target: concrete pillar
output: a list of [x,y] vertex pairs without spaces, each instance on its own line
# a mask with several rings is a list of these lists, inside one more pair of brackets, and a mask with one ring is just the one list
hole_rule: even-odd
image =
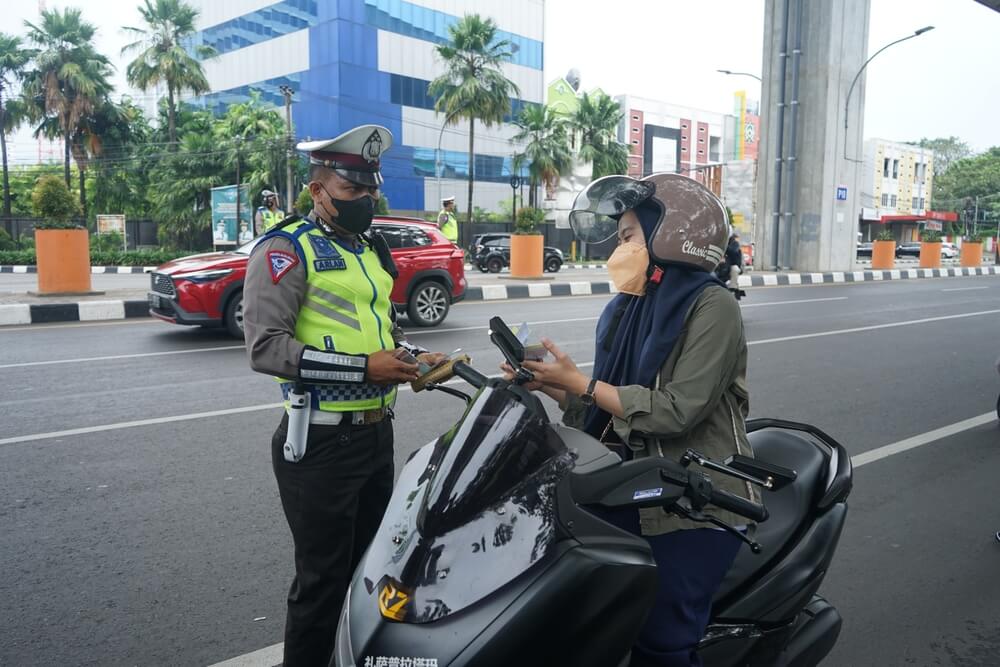
[[[855,243],[860,203],[865,75],[861,77],[851,94],[845,152],[844,109],[849,86],[867,57],[870,0],[840,0],[836,2],[815,2],[808,0],[766,0],[764,34],[761,136],[757,192],[758,211],[755,238],[755,267],[768,270],[778,266],[804,271],[850,270],[855,262]],[[799,27],[800,45],[798,57],[798,104],[793,104],[796,34]],[[776,199],[776,166],[781,165],[781,191]],[[847,187],[846,199],[838,200],[838,188]],[[779,252],[775,263],[775,238]]]

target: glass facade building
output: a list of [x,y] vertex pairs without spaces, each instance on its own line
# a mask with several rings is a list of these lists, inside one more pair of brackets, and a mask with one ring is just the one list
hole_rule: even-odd
[[[199,31],[188,46],[209,45],[218,55],[203,62],[213,92],[191,100],[220,112],[229,104],[244,101],[255,90],[267,104],[283,105],[282,85],[294,90],[292,113],[297,139],[333,137],[359,124],[376,123],[388,127],[394,136],[394,147],[383,156],[384,189],[394,210],[438,210],[438,193],[456,196],[459,209],[464,211],[469,168],[467,122],[442,129],[443,117],[433,111],[434,100],[426,92],[431,81],[444,70],[434,48],[448,40],[448,29],[469,11],[494,19],[501,37],[511,43],[512,58],[503,71],[520,89],[512,104],[514,115],[525,105],[544,103],[543,0],[285,0],[279,3],[256,0],[197,0]],[[510,194],[509,182],[516,147],[509,142],[517,130],[507,122],[491,128],[475,126],[476,205],[491,209]]]

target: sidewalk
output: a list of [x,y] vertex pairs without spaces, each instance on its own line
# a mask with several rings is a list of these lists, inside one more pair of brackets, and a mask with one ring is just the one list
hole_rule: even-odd
[[[73,321],[110,320],[148,316],[147,289],[132,288],[128,289],[110,289],[99,295],[66,298],[33,296],[23,292],[0,293],[0,326]],[[477,275],[467,289],[465,300],[471,302],[534,298],[609,295],[615,292],[614,285],[602,275],[592,279],[577,280],[558,274],[546,274],[546,281],[512,279],[507,273]],[[849,283],[879,281],[970,276],[1000,275],[1000,266],[987,265],[975,268],[945,267],[938,269],[905,268],[882,271],[863,270],[847,272],[807,273],[787,272],[755,272],[739,276],[740,287],[758,287]]]

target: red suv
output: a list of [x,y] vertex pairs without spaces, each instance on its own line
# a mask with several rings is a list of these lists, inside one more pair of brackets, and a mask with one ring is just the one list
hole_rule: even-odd
[[[418,326],[435,326],[443,322],[452,304],[464,298],[467,285],[465,276],[463,251],[444,237],[435,224],[412,218],[381,216],[375,218],[372,228],[386,239],[399,272],[390,298],[397,310],[406,313],[411,323]],[[158,267],[151,275],[151,290],[148,295],[151,315],[166,321],[182,325],[223,326],[235,337],[243,337],[243,311],[242,290],[249,255],[257,240],[232,251],[194,255],[174,260]]]

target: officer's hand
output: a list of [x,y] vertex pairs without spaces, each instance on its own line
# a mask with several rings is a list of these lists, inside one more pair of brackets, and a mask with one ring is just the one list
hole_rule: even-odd
[[395,358],[393,350],[382,350],[369,355],[367,368],[366,381],[373,384],[383,386],[401,384],[413,381],[419,376],[418,365],[414,363],[408,363]]

